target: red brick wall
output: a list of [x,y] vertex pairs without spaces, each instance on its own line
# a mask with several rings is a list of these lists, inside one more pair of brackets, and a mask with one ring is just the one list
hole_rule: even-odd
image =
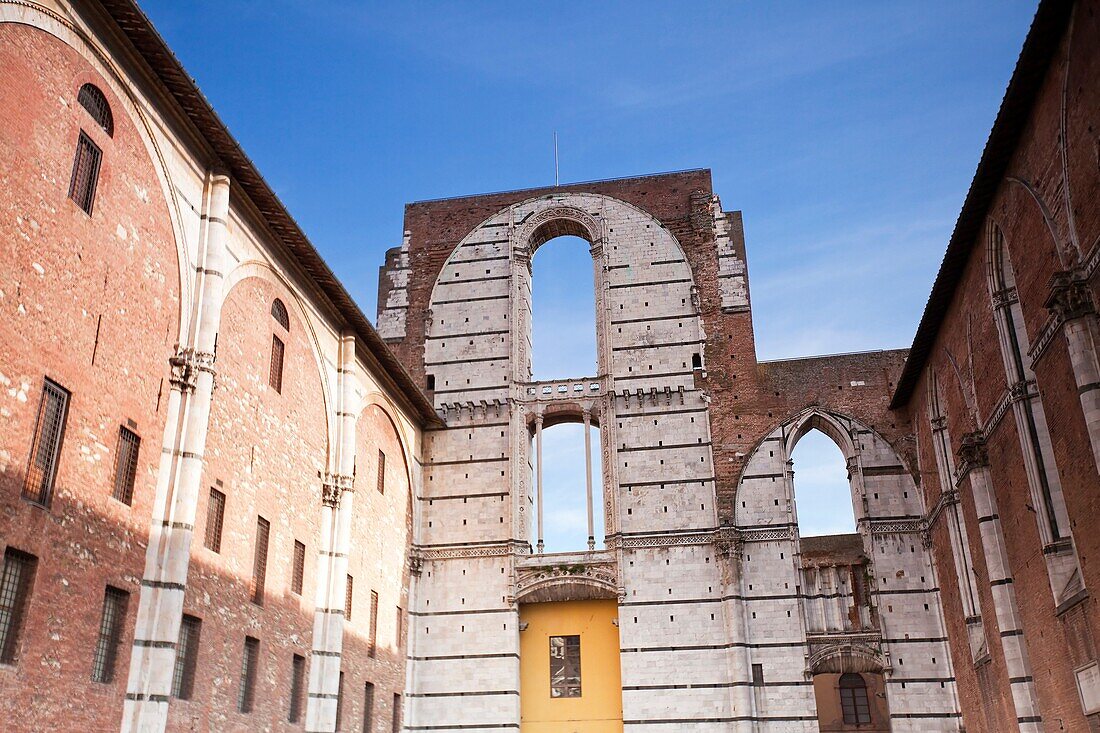
[[[161,187],[134,123],[112,89],[76,51],[50,35],[25,25],[1,24],[0,39],[0,543],[38,556],[38,568],[17,665],[0,665],[0,719],[17,730],[118,730],[142,571],[167,399],[167,360],[176,341],[180,290],[174,237]],[[51,508],[45,510],[20,499],[44,375],[73,392]],[[92,660],[105,585],[109,583],[132,593],[113,684],[91,683]],[[103,150],[103,164],[91,217],[67,197],[77,136],[83,128]],[[111,498],[119,425],[133,419],[142,440],[133,505],[129,507]],[[114,137],[107,137],[75,99],[84,82],[95,83],[106,95],[114,115]]]

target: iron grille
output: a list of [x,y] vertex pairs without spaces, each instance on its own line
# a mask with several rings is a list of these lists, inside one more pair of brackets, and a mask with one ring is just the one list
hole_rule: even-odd
[[5,552],[3,570],[0,580],[0,663],[13,663],[16,659],[19,638],[29,598],[36,566],[36,557],[9,547]]
[[201,630],[201,619],[185,614],[182,619],[174,666],[172,686],[172,693],[175,697],[185,700],[192,698]]
[[92,680],[96,682],[109,683],[113,681],[122,631],[124,625],[129,593],[107,585],[105,592],[100,625],[93,662]]
[[263,606],[270,527],[270,522],[262,517],[257,517],[257,526],[252,585],[252,602]]
[[258,662],[259,640],[249,636],[245,640],[241,676],[238,695],[237,707],[239,712],[246,713],[252,712],[254,701],[254,694],[256,670]]
[[32,443],[31,456],[26,475],[22,494],[24,498],[44,506],[49,506],[57,470],[58,460],[64,436],[70,393],[62,387],[49,379],[45,379]]
[[302,693],[304,688],[305,672],[305,658],[294,653],[292,661],[292,683],[290,695],[290,708],[288,717],[288,721],[292,723],[300,723],[302,706],[301,701]]
[[550,674],[551,698],[572,698],[581,696],[581,652],[579,635],[551,636],[549,640],[550,644]]
[[69,192],[69,196],[82,210],[91,215],[95,196],[102,157],[102,153],[100,149],[88,136],[85,132],[81,131],[78,140]]
[[370,597],[370,617],[368,647],[370,657],[375,657],[377,649],[377,632],[378,610],[378,593],[372,589]]
[[382,450],[378,450],[378,464],[377,489],[379,492],[384,494],[385,482],[385,464],[386,458],[385,454]]
[[95,121],[109,136],[113,136],[113,116],[106,98],[102,91],[94,85],[86,83],[78,90],[78,101]]
[[305,545],[295,539],[294,548],[294,552],[291,589],[293,593],[301,595],[303,591],[304,577],[305,551]]
[[280,394],[283,382],[283,367],[285,348],[284,342],[277,336],[273,334],[269,375],[269,384]]
[[374,702],[374,692],[375,694],[374,684],[370,682],[366,682],[364,688],[363,733],[372,733],[373,714]]
[[336,713],[334,731],[341,731],[344,691],[344,672],[340,671],[339,676],[336,705]]
[[205,547],[215,552],[220,552],[226,498],[224,494],[211,486],[210,496],[208,506],[204,543]]
[[392,727],[392,733],[400,733],[401,727],[401,714],[402,698],[400,694],[396,693],[393,696]]
[[288,312],[284,304],[280,299],[276,298],[273,302],[271,308],[271,314],[275,321],[285,330],[289,331],[289,319]]
[[135,433],[124,426],[120,426],[113,492],[113,497],[127,505],[131,505],[136,479],[137,465],[140,446],[140,437]]

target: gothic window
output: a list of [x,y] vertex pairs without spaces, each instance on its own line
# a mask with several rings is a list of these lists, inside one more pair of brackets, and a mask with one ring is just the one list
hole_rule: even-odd
[[866,724],[871,722],[868,694],[865,682],[861,675],[853,673],[846,673],[841,676],[839,683],[843,720],[845,724]]
[[[283,383],[285,348],[284,338],[278,333],[273,333],[269,369],[269,384],[276,392],[281,393]],[[287,309],[281,300],[277,298],[273,302],[271,308],[271,314],[278,327],[284,335],[289,332],[289,317]]]
[[45,378],[38,412],[31,450],[31,456],[25,478],[22,494],[23,498],[44,506],[49,506],[57,470],[58,461],[64,436],[70,393],[55,382]]
[[271,314],[274,320],[281,326],[284,331],[289,331],[289,316],[285,305],[280,299],[276,298],[273,302],[271,308]]
[[597,368],[596,341],[596,316],[593,263],[589,243],[577,236],[560,236],[541,244],[536,251],[531,264],[531,359],[532,379],[542,380],[596,376]]
[[[791,467],[797,506],[799,534],[804,537],[851,533],[856,532],[856,521],[846,463],[843,453],[832,439],[818,429],[811,429],[799,439],[791,453]],[[776,471],[781,471],[783,467],[779,466]]]
[[113,136],[113,116],[106,98],[102,91],[97,87],[87,82],[78,90],[78,101],[100,128],[109,136]]

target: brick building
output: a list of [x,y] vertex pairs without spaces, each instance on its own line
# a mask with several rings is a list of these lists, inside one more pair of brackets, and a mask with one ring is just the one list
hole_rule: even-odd
[[[758,362],[741,212],[723,210],[706,169],[409,204],[403,239],[381,267],[377,331],[358,309],[133,1],[0,2],[0,521],[0,713],[13,730],[718,731],[1100,731],[1094,532],[1089,531],[1100,480],[1100,378],[1096,289],[1100,256],[1100,1],[1043,1],[1039,7],[911,349]],[[532,379],[532,288],[538,247],[566,234],[588,241],[596,304],[596,373]],[[586,426],[589,544],[566,553],[544,553],[542,432],[565,422]],[[846,458],[856,533],[802,538],[790,453],[811,429],[831,437]]]

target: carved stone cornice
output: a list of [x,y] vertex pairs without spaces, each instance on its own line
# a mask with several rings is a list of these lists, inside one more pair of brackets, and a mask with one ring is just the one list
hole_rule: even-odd
[[194,393],[199,373],[204,371],[214,375],[215,354],[208,352],[203,352],[189,347],[177,351],[169,360],[171,370],[170,381],[172,387],[184,393]]
[[353,477],[345,474],[333,473],[326,472],[322,478],[322,499],[323,505],[332,508],[338,508],[343,492],[353,492]]
[[1096,314],[1096,308],[1092,296],[1091,291],[1083,274],[1075,270],[1055,272],[1048,281],[1049,293],[1044,305],[1051,314],[1061,323],[1092,314]]

